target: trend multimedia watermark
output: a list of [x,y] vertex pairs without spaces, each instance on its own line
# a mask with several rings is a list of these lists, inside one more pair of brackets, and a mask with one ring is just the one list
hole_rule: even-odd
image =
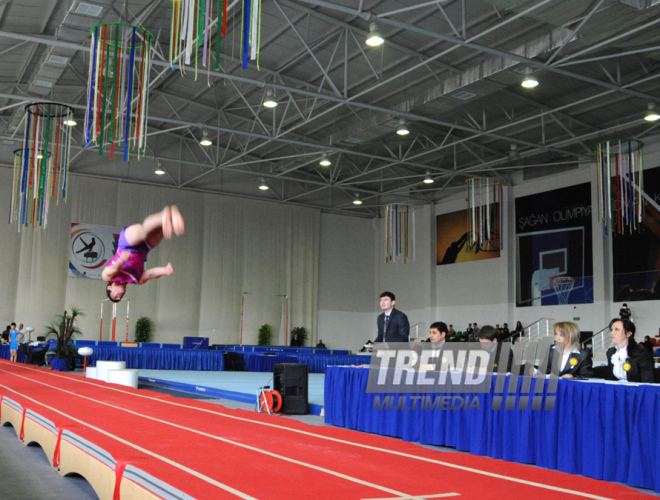
[[[404,343],[379,344],[375,348],[371,360],[366,392],[374,395],[373,410],[458,410],[481,409],[487,405],[493,410],[529,409],[530,405],[532,410],[554,409],[561,356],[550,356],[553,340],[549,338],[537,342],[519,343],[515,345],[508,343],[454,343],[446,342],[439,344],[426,343],[413,345]],[[557,344],[558,352],[562,352],[563,344]]]

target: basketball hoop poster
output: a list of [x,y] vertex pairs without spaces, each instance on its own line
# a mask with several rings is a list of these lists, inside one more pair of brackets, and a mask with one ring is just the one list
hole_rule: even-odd
[[[437,239],[436,243],[437,253],[437,265],[444,265],[496,258],[500,258],[500,230],[499,217],[493,223],[490,236],[472,247],[468,243],[468,209],[436,216]],[[496,206],[493,211],[499,214],[499,206]]]
[[592,213],[590,183],[585,183],[573,186],[516,198],[515,203],[516,245],[516,303],[517,307],[593,303]]
[[71,223],[70,244],[69,277],[79,278],[102,279],[103,269],[116,253],[118,238],[122,228],[115,226],[105,226],[80,223]]

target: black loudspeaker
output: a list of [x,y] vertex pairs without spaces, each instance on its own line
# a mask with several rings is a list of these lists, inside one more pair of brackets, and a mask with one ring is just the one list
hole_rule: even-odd
[[274,364],[273,371],[273,382],[274,390],[278,391],[282,397],[282,405],[281,412],[287,414],[308,414],[308,364],[286,363]]

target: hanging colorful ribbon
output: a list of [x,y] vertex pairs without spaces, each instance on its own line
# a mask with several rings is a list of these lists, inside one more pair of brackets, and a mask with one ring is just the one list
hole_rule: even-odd
[[385,258],[386,263],[401,261],[405,264],[410,259],[414,260],[415,256],[415,219],[413,206],[405,205],[392,204],[386,207],[385,222],[385,249],[386,253]]
[[261,0],[243,0],[243,15],[242,38],[241,42],[242,52],[243,69],[247,69],[248,65],[248,60],[257,60],[257,69],[259,69],[260,34],[261,22]]
[[118,23],[96,25],[91,29],[92,37],[85,130],[86,147],[98,144],[99,156],[103,156],[104,148],[110,147],[110,158],[114,158],[114,144],[123,144],[123,160],[128,161],[130,149],[137,149],[138,159],[144,154],[146,147],[146,121],[148,109],[148,100],[151,46],[154,37],[144,28]]
[[471,178],[466,181],[468,185],[468,226],[467,230],[468,238],[468,248],[472,250],[476,245],[480,251],[492,251],[503,249],[502,228],[502,187],[500,179],[476,177],[478,178]]
[[[172,15],[169,60],[173,70],[182,57],[184,62],[180,66],[181,72],[184,73],[184,66],[192,64],[194,51],[195,77],[196,81],[201,48],[201,65],[206,68],[211,68],[211,31],[213,24],[213,0],[172,0]],[[220,39],[226,36],[227,10],[227,0],[218,0],[217,4],[218,14],[218,32],[215,55],[215,69],[219,71],[220,51]]]
[[641,230],[641,224],[644,213],[645,201],[643,167],[643,142],[636,139],[617,139],[600,142],[595,146],[597,170],[598,197],[599,217],[603,222],[606,234],[613,233],[621,234],[626,231]]
[[14,168],[9,219],[9,224],[17,222],[19,232],[21,226],[46,227],[50,200],[61,192],[62,199],[67,200],[71,137],[71,125],[75,124],[73,109],[65,105],[54,103],[36,103],[26,106],[24,136],[22,148],[14,151]]

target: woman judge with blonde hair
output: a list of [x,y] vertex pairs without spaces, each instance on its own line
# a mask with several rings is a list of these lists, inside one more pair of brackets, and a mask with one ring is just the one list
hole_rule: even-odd
[[580,332],[577,324],[570,322],[558,322],[553,325],[555,341],[555,347],[550,351],[548,365],[546,373],[550,373],[554,356],[559,344],[563,344],[562,357],[559,363],[559,376],[563,378],[572,378],[577,379],[592,378],[594,375],[591,351],[580,349]]

